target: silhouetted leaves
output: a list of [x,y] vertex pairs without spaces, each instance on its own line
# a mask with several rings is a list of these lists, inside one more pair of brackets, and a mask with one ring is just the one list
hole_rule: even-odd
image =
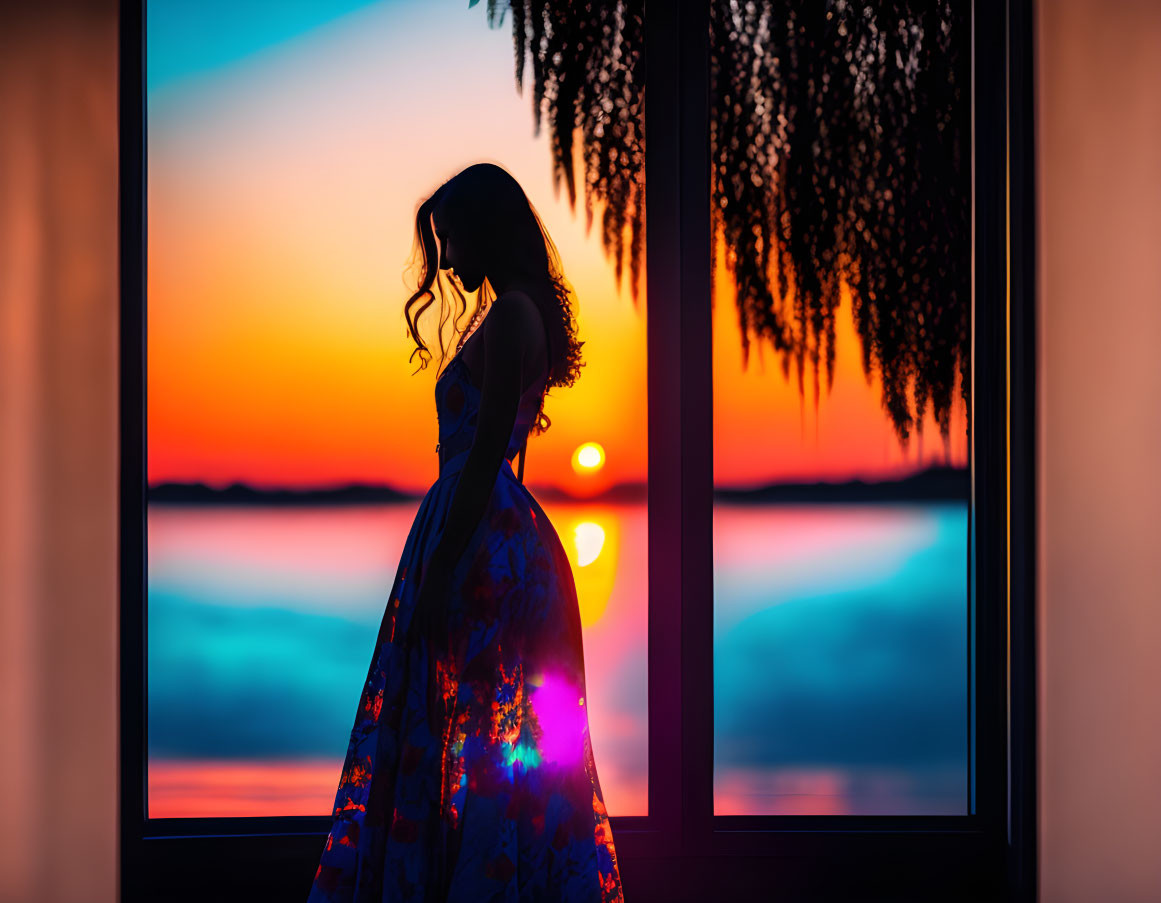
[[[945,441],[957,371],[966,403],[970,384],[970,7],[969,3],[879,0],[711,0],[710,187],[714,252],[720,238],[727,250],[726,266],[735,283],[745,362],[753,339],[768,341],[778,354],[785,376],[794,364],[801,395],[808,360],[814,375],[816,408],[823,362],[828,392],[833,383],[835,316],[842,281],[850,286],[864,373],[880,372],[883,404],[904,447],[930,401]],[[549,122],[555,185],[563,178],[574,210],[573,135],[580,131],[587,227],[591,226],[593,200],[605,202],[600,234],[620,285],[627,230],[631,288],[636,301],[644,235],[644,119],[643,0],[602,3],[488,1],[488,25],[502,24],[505,11],[512,12],[517,90],[523,91],[525,58],[531,62],[536,131],[544,114]]]
[[564,181],[571,210],[576,206],[573,135],[580,133],[587,232],[593,223],[593,201],[603,202],[600,230],[603,249],[612,257],[618,287],[621,282],[625,255],[628,250],[631,295],[636,303],[645,237],[644,196],[644,118],[643,1],[624,3],[508,2],[487,1],[488,25],[502,25],[505,11],[511,12],[515,49],[517,90],[523,94],[525,59],[531,61],[535,133],[539,136],[543,113],[548,117],[555,189]]

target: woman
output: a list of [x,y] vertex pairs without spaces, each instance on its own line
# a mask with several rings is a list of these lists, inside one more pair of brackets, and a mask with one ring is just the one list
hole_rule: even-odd
[[[479,291],[474,320],[435,385],[440,475],[423,498],[406,541],[358,707],[328,835],[308,902],[395,901],[610,903],[623,900],[618,864],[589,739],[580,615],[570,563],[550,520],[522,482],[524,444],[530,431],[547,429],[542,400],[549,387],[574,384],[581,362],[569,300],[553,245],[519,184],[499,166],[479,163],[454,176],[419,206],[415,230],[424,265],[418,289],[404,306],[410,332],[425,367],[430,356],[414,322],[432,303],[439,270],[453,270],[464,291]],[[466,311],[465,295],[453,284],[460,315]],[[449,314],[441,282],[440,327]],[[520,478],[510,464],[520,452]]]

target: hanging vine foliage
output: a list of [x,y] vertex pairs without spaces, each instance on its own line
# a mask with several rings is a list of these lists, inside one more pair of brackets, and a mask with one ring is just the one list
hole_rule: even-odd
[[[714,266],[719,239],[727,250],[725,265],[735,284],[745,363],[753,340],[766,341],[776,350],[785,376],[795,367],[800,396],[804,396],[806,363],[812,366],[816,410],[824,364],[828,393],[834,380],[835,318],[843,282],[849,287],[865,376],[882,379],[882,403],[904,448],[929,403],[946,443],[956,375],[966,405],[970,383],[970,5],[964,0],[711,0],[710,180]],[[525,60],[531,62],[535,124],[549,119],[554,185],[564,180],[574,210],[573,139],[581,135],[587,228],[595,199],[603,202],[602,245],[613,258],[619,286],[626,250],[635,302],[644,246],[644,0],[568,3],[561,0],[487,0],[488,25],[495,27],[512,13],[517,89],[523,93]]]
[[[511,2],[487,1],[488,26],[503,25],[504,12],[511,12],[515,49],[516,90],[523,94],[525,59],[531,61],[535,134],[541,133],[543,111],[548,115],[554,189],[565,183],[571,209],[575,211],[574,136],[579,131],[582,147],[586,231],[592,228],[594,200],[603,203],[600,235],[606,255],[612,256],[617,284],[621,285],[625,256],[629,261],[629,281],[634,302],[638,300],[645,237],[643,1],[576,3],[530,0]],[[625,247],[625,232],[629,232],[629,248]]]

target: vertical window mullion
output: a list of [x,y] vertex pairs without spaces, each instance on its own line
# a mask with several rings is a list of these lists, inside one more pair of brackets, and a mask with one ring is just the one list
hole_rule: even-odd
[[712,391],[710,315],[708,133],[709,10],[707,0],[682,0],[676,3],[647,3],[645,21],[648,89],[646,115],[649,443],[649,730],[649,821],[657,826],[668,852],[694,853],[709,829],[712,806]]
[[666,2],[646,3],[644,16],[647,77],[645,112],[647,317],[649,586],[648,671],[649,821],[662,848],[670,851],[680,843],[682,820],[682,795],[677,791],[685,782],[682,730],[684,717],[681,614],[685,597],[681,565],[681,478],[683,461],[680,332],[681,293],[679,92],[678,5]]
[[707,849],[712,833],[713,795],[713,410],[710,181],[709,164],[709,0],[685,0],[680,4],[679,153],[681,271],[680,288],[680,378],[682,471],[681,475],[682,657],[684,711],[683,728],[683,840],[688,853]]

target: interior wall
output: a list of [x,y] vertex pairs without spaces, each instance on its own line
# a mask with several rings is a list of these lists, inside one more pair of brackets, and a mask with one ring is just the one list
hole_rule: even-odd
[[1036,5],[1037,33],[1039,412],[1039,596],[1040,900],[1046,903],[1129,903],[1161,900],[1161,414],[1161,1],[1152,0],[1040,0]]
[[117,25],[115,1],[52,2],[0,4],[0,901],[7,903],[103,903],[117,899],[117,456],[118,438]]

